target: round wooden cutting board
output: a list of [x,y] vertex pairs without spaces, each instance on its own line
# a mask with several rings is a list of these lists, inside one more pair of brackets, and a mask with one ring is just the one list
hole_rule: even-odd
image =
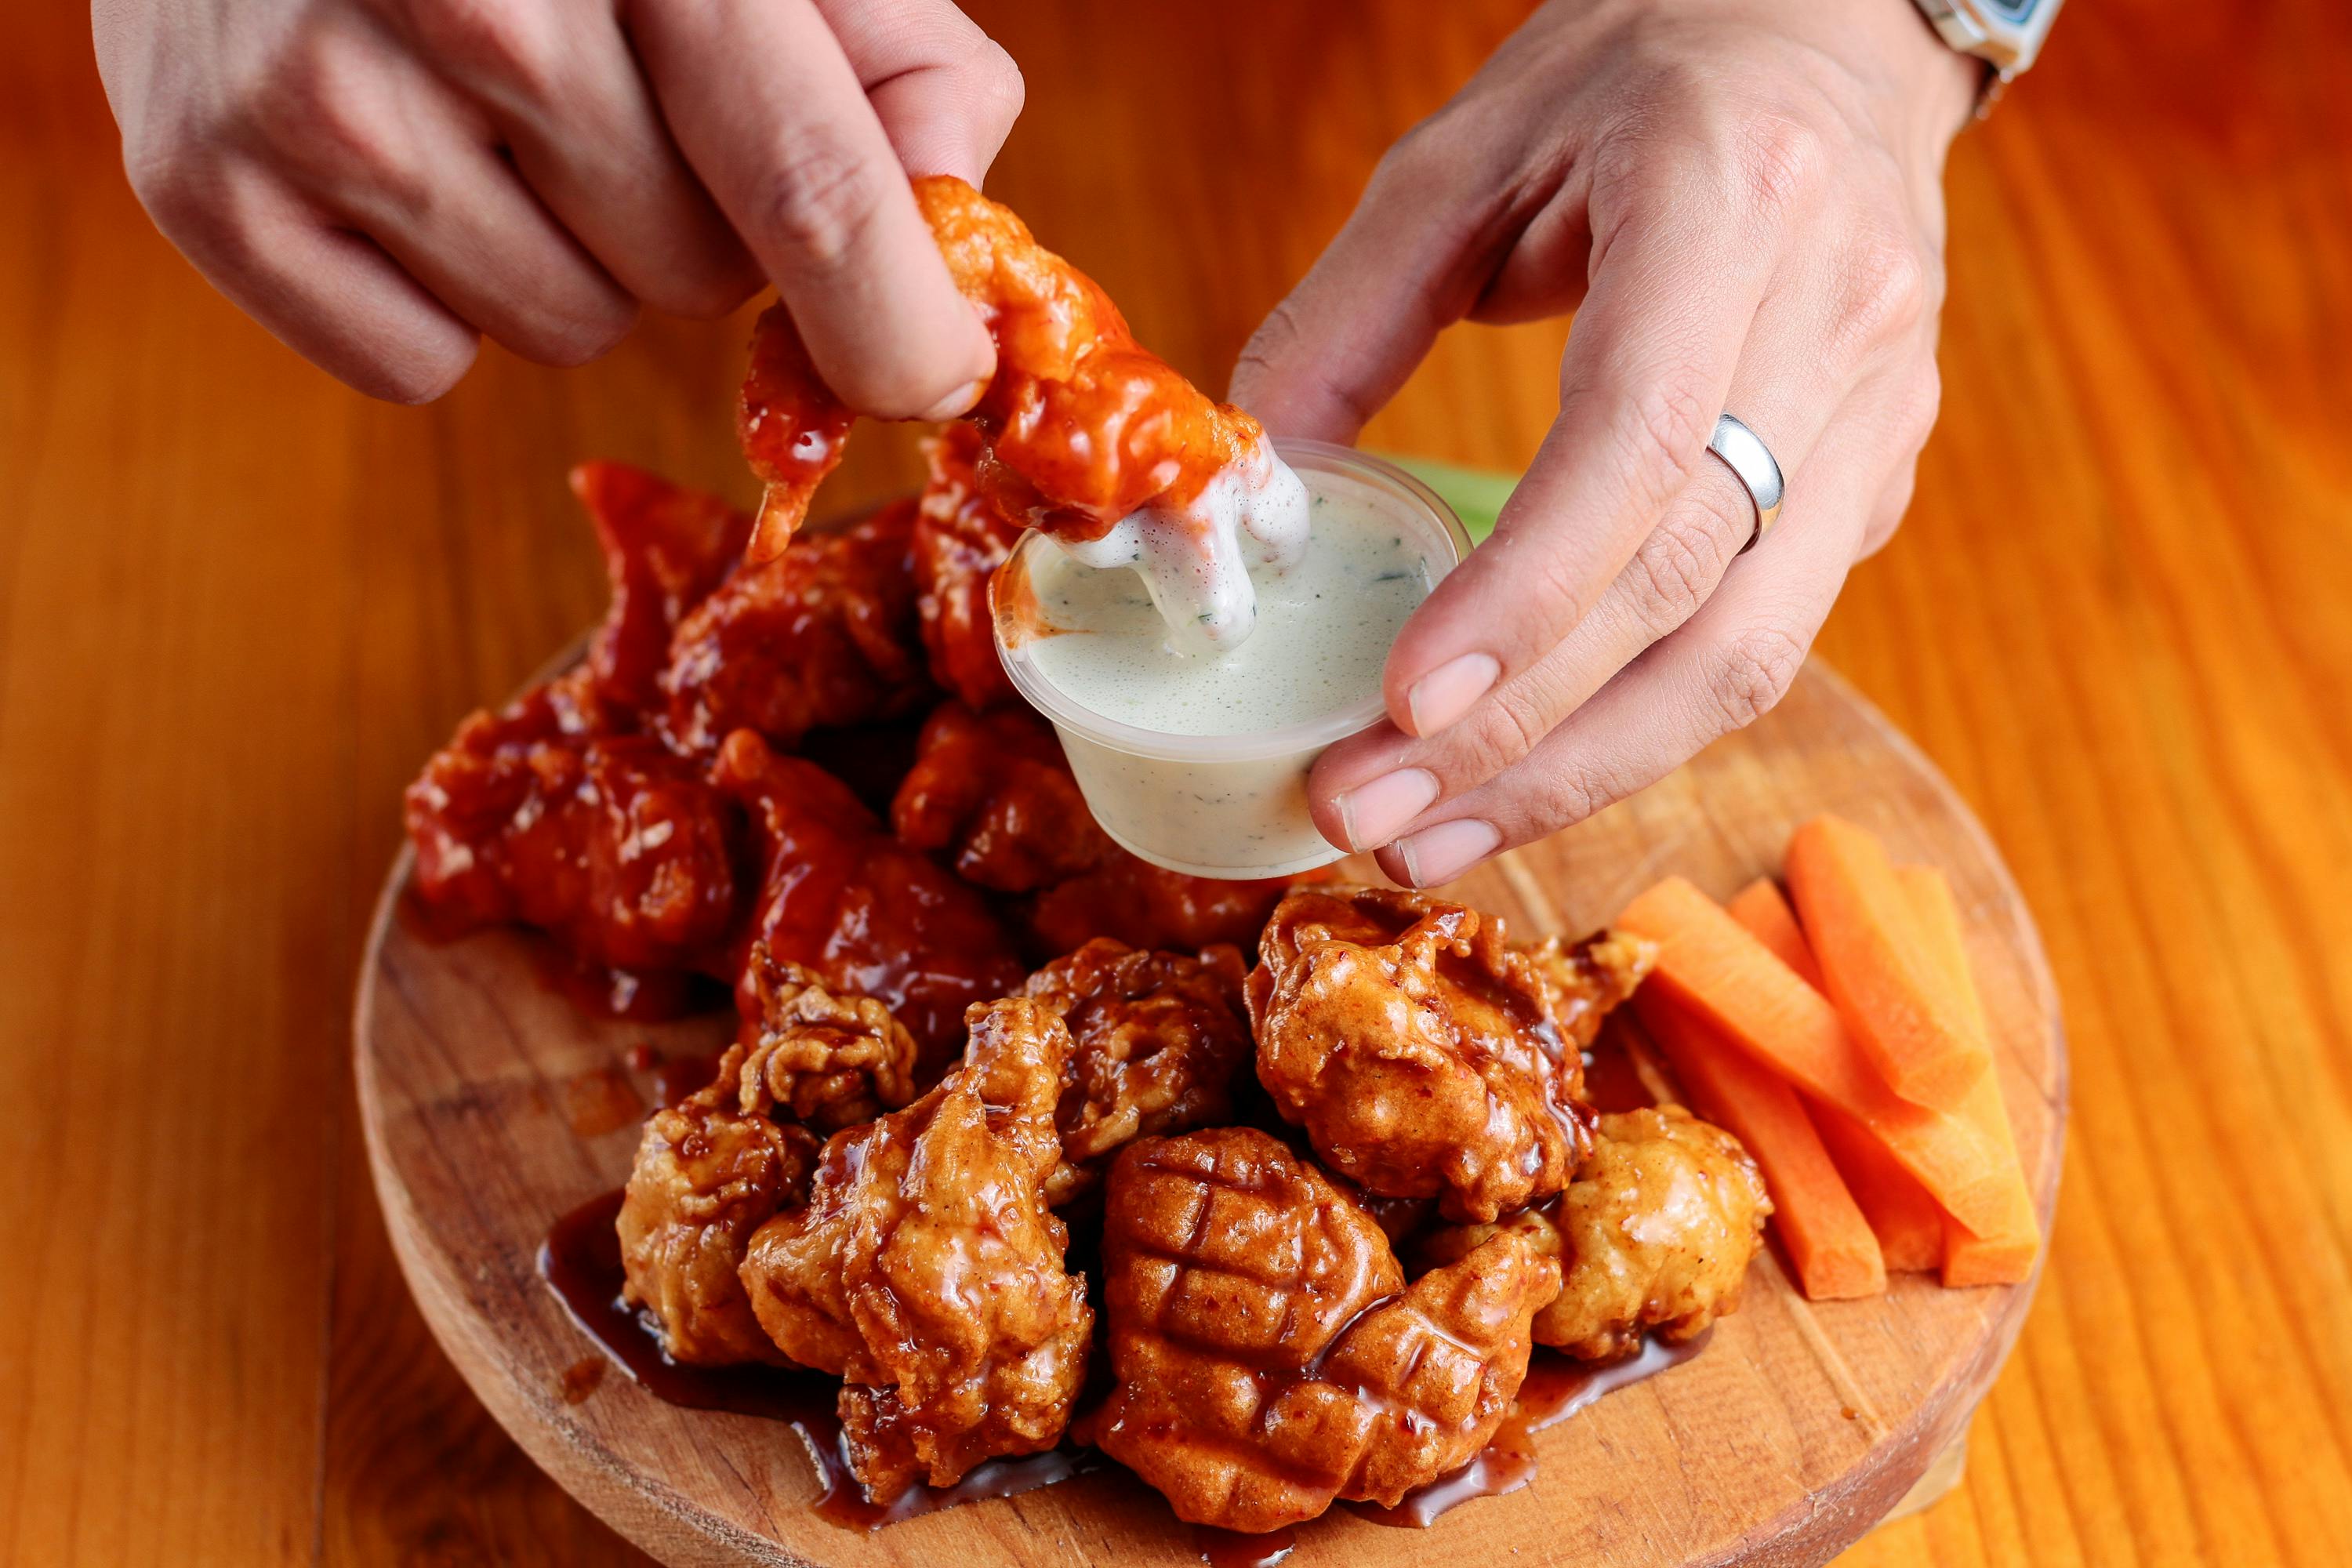
[[[372,933],[355,1008],[357,1078],[377,1188],[406,1278],[441,1343],[488,1407],[542,1468],[613,1525],[670,1564],[1194,1564],[1193,1535],[1143,1486],[1115,1468],[1020,1496],[946,1510],[869,1533],[836,1528],[810,1510],[818,1488],[799,1440],[777,1421],[672,1407],[620,1374],[588,1376],[596,1351],[539,1279],[534,1258],[554,1218],[625,1177],[650,1080],[625,1068],[633,1047],[706,1052],[731,1031],[731,1016],[651,1026],[588,1016],[541,980],[529,936],[500,931],[438,943],[399,915],[410,859],[393,868]],[[1944,1291],[1922,1276],[1899,1276],[1881,1300],[1811,1305],[1796,1294],[1769,1250],[1750,1273],[1744,1307],[1691,1362],[1614,1394],[1536,1438],[1541,1468],[1522,1490],[1459,1506],[1426,1531],[1381,1527],[1342,1512],[1299,1529],[1291,1568],[1458,1561],[1625,1565],[1822,1563],[1886,1514],[1960,1431],[2014,1339],[2032,1287]],[[2058,1182],[2066,1071],[2055,995],[2032,923],[1993,847],[1949,787],[1912,745],[1836,676],[1814,663],[1775,712],[1635,798],[1458,885],[1465,901],[1507,915],[1518,939],[1598,927],[1657,877],[1679,871],[1720,897],[1774,868],[1794,826],[1832,809],[1880,833],[1896,858],[1945,868],[1962,906],[2018,1142],[2047,1222]]]

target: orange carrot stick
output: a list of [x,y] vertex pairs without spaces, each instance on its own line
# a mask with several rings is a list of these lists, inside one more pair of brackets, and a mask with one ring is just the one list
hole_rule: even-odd
[[[1972,1226],[1947,1217],[1943,1281],[1948,1286],[2021,1283],[2030,1277],[2042,1242],[2039,1215],[2024,1176],[1996,1074],[1989,1071],[1963,1101],[1958,1112],[2000,1151],[2008,1185],[2001,1212],[1985,1225]],[[1969,1027],[1989,1047],[1990,1026],[1969,970],[1958,910],[1946,877],[1932,867],[1905,867],[1895,873],[1927,944],[1945,971]]]
[[1619,919],[1621,928],[1660,943],[1661,956],[1647,982],[1709,1020],[1736,1044],[1811,1097],[1852,1114],[1954,1216],[1987,1234],[2008,1215],[2008,1182],[1999,1162],[1999,1149],[1975,1126],[1951,1113],[1911,1103],[1892,1092],[1848,1036],[1835,1008],[1706,896],[1683,878],[1668,878],[1636,899]]
[[1728,912],[1818,992],[1827,993],[1822,972],[1794,913],[1778,884],[1771,878],[1759,878],[1744,888],[1727,906]]
[[[1888,1271],[1933,1271],[1944,1262],[1946,1226],[1951,1222],[1927,1190],[1852,1116],[1817,1100],[1805,1106],[1822,1142],[1874,1234]],[[1749,884],[1726,906],[1734,918],[1816,990],[1822,989],[1822,973],[1798,921],[1776,882],[1763,877]]]
[[1825,988],[1867,1058],[1898,1094],[1919,1104],[1952,1110],[1991,1065],[1983,1041],[1969,1031],[1947,973],[1927,941],[1884,847],[1873,834],[1833,816],[1823,816],[1801,826],[1790,839],[1784,870],[1802,926],[1823,974]]
[[1745,1052],[1720,1038],[1707,1022],[1646,984],[1636,994],[1635,1004],[1644,1026],[1673,1066],[1698,1113],[1738,1136],[1761,1170],[1774,1205],[1771,1222],[1810,1300],[1840,1300],[1878,1295],[1885,1289],[1886,1268],[1871,1226],[1848,1189],[1792,1088]]
[[1954,1224],[1928,1193],[1859,1121],[1832,1106],[1815,1100],[1806,1106],[1824,1146],[1868,1223],[1890,1272],[1936,1271],[1945,1261],[1948,1226]]

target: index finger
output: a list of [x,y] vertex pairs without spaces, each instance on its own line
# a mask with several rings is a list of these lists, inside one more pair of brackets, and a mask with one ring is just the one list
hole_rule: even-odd
[[829,388],[857,412],[887,418],[953,416],[970,407],[993,370],[993,348],[975,311],[957,291],[914,200],[906,173],[849,59],[812,0],[717,0],[713,3],[639,5],[630,9],[631,34],[681,150],[775,286]]
[[1693,160],[1691,173],[1665,176],[1612,225],[1596,224],[1589,289],[1561,362],[1561,408],[1526,477],[1503,509],[1494,535],[1441,584],[1396,640],[1383,684],[1391,717],[1408,733],[1425,736],[1458,720],[1488,691],[1538,660],[1591,609],[1700,465],[1777,258],[1778,244],[1708,191],[1715,179]]

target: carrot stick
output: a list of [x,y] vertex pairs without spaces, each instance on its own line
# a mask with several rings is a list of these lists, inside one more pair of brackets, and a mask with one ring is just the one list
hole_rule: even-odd
[[1770,1222],[1795,1269],[1803,1293],[1811,1300],[1844,1300],[1882,1294],[1887,1271],[1871,1226],[1842,1178],[1794,1090],[1770,1070],[1718,1036],[1709,1024],[1651,986],[1636,993],[1635,1004],[1644,1026],[1673,1066],[1698,1113],[1738,1136],[1761,1170],[1774,1207]]
[[1813,988],[1827,994],[1822,972],[1795,915],[1777,882],[1769,878],[1759,878],[1742,889],[1727,904],[1727,911]]
[[[2007,1184],[2006,1201],[1998,1217],[1974,1227],[1947,1216],[1943,1281],[1948,1286],[2021,1283],[2030,1277],[2042,1242],[2039,1216],[2026,1181],[1995,1073],[1988,1072],[1962,1102],[1959,1113],[2000,1151]],[[1958,910],[1946,877],[1932,867],[1905,867],[1895,873],[1927,944],[1942,966],[1969,1026],[1989,1049],[1990,1026],[1969,970]]]
[[1976,1126],[1947,1111],[1914,1104],[1893,1093],[1847,1035],[1835,1008],[1711,900],[1683,878],[1668,878],[1636,899],[1619,919],[1620,927],[1660,943],[1661,956],[1645,986],[1654,986],[1710,1021],[1733,1042],[1809,1095],[1852,1114],[1952,1215],[1988,1235],[2008,1215],[2008,1182],[1998,1162],[1999,1148]]
[[1813,1100],[1807,1107],[1822,1143],[1875,1236],[1889,1272],[1936,1271],[1945,1260],[1948,1226],[1954,1224],[1928,1193],[1859,1121],[1833,1106]]
[[1945,968],[1927,943],[1882,844],[1867,831],[1833,816],[1822,816],[1800,827],[1790,839],[1784,871],[1804,931],[1821,967],[1828,993],[1866,1058],[1900,1096],[1918,1103],[1951,1110],[1990,1067],[1983,1039],[1970,1033]]
[[[1875,1236],[1887,1271],[1933,1271],[1944,1261],[1948,1216],[1923,1186],[1852,1115],[1816,1100],[1805,1107],[1823,1145]],[[1776,882],[1763,877],[1749,884],[1726,906],[1732,916],[1817,991],[1822,988],[1822,973],[1798,921]]]

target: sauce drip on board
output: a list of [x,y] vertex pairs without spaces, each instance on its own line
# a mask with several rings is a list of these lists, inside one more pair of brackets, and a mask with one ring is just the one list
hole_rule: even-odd
[[1479,1498],[1505,1495],[1529,1484],[1538,1468],[1532,1439],[1536,1434],[1566,1420],[1610,1393],[1654,1376],[1695,1357],[1704,1346],[1712,1331],[1675,1345],[1651,1338],[1636,1354],[1610,1363],[1581,1363],[1549,1351],[1537,1351],[1512,1411],[1485,1448],[1466,1465],[1410,1492],[1393,1508],[1354,1501],[1340,1505],[1370,1522],[1395,1528],[1428,1528],[1454,1507]]
[[[774,1367],[695,1368],[674,1363],[621,1295],[624,1278],[614,1225],[623,1198],[616,1189],[584,1203],[556,1221],[539,1254],[538,1270],[574,1321],[635,1383],[668,1404],[777,1420],[793,1428],[810,1457],[821,1488],[815,1511],[843,1528],[868,1530],[968,1502],[1014,1496],[1101,1468],[1106,1462],[1092,1450],[1071,1447],[982,1465],[953,1488],[918,1486],[887,1501],[870,1500],[849,1470],[835,1405],[839,1381],[821,1374]],[[1650,1339],[1636,1355],[1606,1365],[1580,1363],[1541,1349],[1536,1352],[1511,1413],[1487,1446],[1469,1464],[1410,1493],[1394,1509],[1351,1501],[1340,1505],[1367,1521],[1399,1528],[1427,1528],[1450,1509],[1477,1498],[1504,1495],[1528,1484],[1538,1466],[1530,1439],[1610,1394],[1680,1364],[1702,1352],[1712,1331],[1675,1345]],[[1295,1549],[1294,1527],[1258,1535],[1195,1525],[1193,1543],[1212,1568],[1273,1568]],[[598,1381],[575,1363],[562,1379],[568,1403],[584,1399]]]
[[[963,1503],[1013,1496],[1101,1468],[1103,1461],[1091,1451],[1066,1447],[1035,1455],[991,1461],[975,1468],[953,1488],[912,1487],[891,1500],[872,1500],[850,1471],[835,1407],[839,1379],[788,1368],[742,1365],[707,1369],[673,1363],[622,1296],[624,1275],[615,1225],[624,1195],[616,1189],[580,1205],[556,1221],[539,1254],[538,1270],[574,1321],[622,1371],[655,1396],[673,1405],[777,1420],[793,1428],[811,1458],[821,1491],[814,1510],[827,1521],[845,1529],[869,1530]],[[578,1372],[576,1366],[563,1380],[568,1392]]]

